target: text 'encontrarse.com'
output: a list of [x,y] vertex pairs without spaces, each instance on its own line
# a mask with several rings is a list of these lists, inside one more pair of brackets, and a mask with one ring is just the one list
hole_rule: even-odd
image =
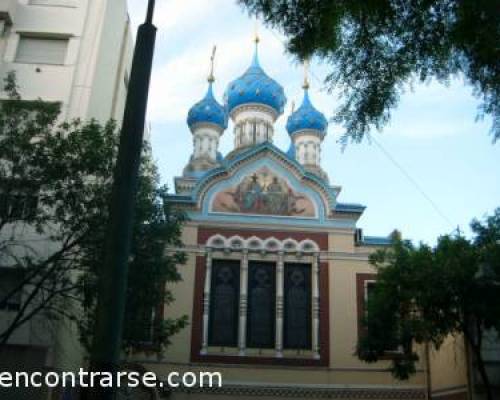
[[198,387],[213,388],[222,387],[222,374],[219,372],[179,372],[173,371],[167,374],[166,379],[161,380],[157,378],[156,374],[152,372],[122,371],[114,373],[108,372],[90,372],[80,368],[78,372],[16,372],[0,371],[0,387],[7,388],[26,387],[32,387],[37,388],[45,386],[50,388],[61,387],[127,387],[132,388],[140,386],[150,388],[186,387],[189,388]]

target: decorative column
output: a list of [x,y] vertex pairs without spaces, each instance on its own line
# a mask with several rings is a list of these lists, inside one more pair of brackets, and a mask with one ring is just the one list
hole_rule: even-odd
[[319,265],[318,263],[319,255],[314,253],[312,263],[312,346],[313,358],[318,359],[320,358],[319,333],[319,313],[320,309],[319,304]]
[[238,342],[239,356],[244,356],[246,352],[246,333],[247,311],[247,298],[248,276],[248,250],[243,248],[242,254],[242,258],[240,266],[240,288],[239,311],[239,319]]
[[206,262],[205,281],[203,303],[203,318],[202,339],[202,343],[201,354],[203,355],[207,354],[208,350],[208,330],[210,302],[211,277],[212,267],[212,253],[210,248],[207,248],[206,255]]
[[284,299],[284,254],[283,250],[278,252],[278,257],[276,273],[276,322],[275,339],[275,343],[276,357],[283,358],[283,321]]

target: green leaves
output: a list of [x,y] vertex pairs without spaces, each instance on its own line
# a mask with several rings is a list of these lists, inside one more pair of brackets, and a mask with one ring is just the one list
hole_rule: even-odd
[[500,14],[497,2],[488,0],[440,0],[436,1],[422,0],[407,1],[401,0],[368,1],[363,0],[239,0],[251,13],[261,16],[269,25],[282,31],[288,38],[288,50],[300,60],[314,56],[331,65],[332,69],[325,82],[330,91],[337,89],[340,93],[341,102],[332,119],[344,125],[346,131],[342,140],[344,144],[361,141],[372,128],[380,129],[389,121],[391,112],[397,105],[404,87],[414,79],[425,81],[433,77],[444,83],[454,76],[464,77],[482,103],[479,112],[479,117],[485,114],[493,116],[492,135],[495,142],[500,138],[500,49]]
[[500,306],[498,300],[500,296],[500,207],[483,221],[474,220],[471,225],[475,236],[470,240],[458,234],[441,236],[434,248],[420,243],[416,246],[395,236],[391,248],[371,254],[370,261],[377,269],[377,281],[374,293],[369,302],[365,322],[367,334],[359,338],[357,353],[359,358],[368,362],[375,362],[388,353],[387,349],[398,347],[402,350],[393,360],[392,373],[399,379],[408,379],[416,370],[415,364],[419,359],[414,344],[432,343],[438,349],[448,335],[463,335],[473,350],[477,362],[482,364],[481,339],[486,328],[500,328]]
[[[188,317],[166,318],[162,314],[164,306],[174,301],[172,294],[166,287],[167,282],[178,282],[181,278],[176,266],[185,262],[185,254],[181,252],[167,253],[166,247],[183,247],[180,239],[182,226],[186,218],[184,213],[171,208],[166,200],[167,188],[159,184],[159,177],[150,155],[150,149],[146,146],[141,165],[136,203],[129,269],[124,331],[122,345],[123,350],[129,353],[144,351],[161,354],[170,343],[170,337],[186,326]],[[85,285],[84,300],[85,314],[79,323],[81,340],[88,349],[91,345],[99,277],[106,231],[107,208],[99,212],[99,225],[94,226],[93,233],[82,245],[82,266],[85,271],[83,278]],[[101,187],[107,192],[111,189],[110,182]]]
[[[77,321],[83,343],[88,346],[91,341],[99,275],[102,262],[114,165],[117,154],[119,136],[114,122],[110,121],[103,125],[94,120],[86,121],[76,120],[59,122],[60,105],[41,101],[23,101],[19,95],[14,74],[8,74],[4,88],[11,98],[0,103],[0,266],[19,266],[24,272],[25,279],[18,291],[29,289],[34,295],[24,296],[18,316],[5,331],[0,331],[0,343],[7,340],[14,330],[34,316],[29,310],[34,309],[53,320],[62,317]],[[176,267],[186,259],[182,252],[166,254],[166,246],[181,247],[181,227],[186,215],[170,208],[166,200],[167,188],[159,184],[159,177],[152,161],[149,147],[145,145],[140,174],[129,271],[124,347],[128,350],[143,344],[145,331],[154,332],[155,351],[159,352],[169,343],[168,338],[187,324],[185,318],[165,319],[156,311],[173,300],[172,294],[165,289],[166,282],[174,282],[181,279]],[[23,214],[16,211],[15,206],[28,196],[37,198],[36,212]],[[68,297],[72,298],[72,305],[68,306]],[[84,314],[77,313],[80,305]]]

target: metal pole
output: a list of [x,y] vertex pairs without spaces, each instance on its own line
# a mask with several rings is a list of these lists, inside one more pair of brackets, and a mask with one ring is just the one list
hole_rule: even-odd
[[[152,24],[154,0],[149,0],[146,20],[138,29],[122,125],[118,154],[115,168],[110,207],[110,216],[106,238],[104,259],[100,276],[96,320],[90,363],[90,371],[116,373],[119,367],[127,284],[128,262],[129,256],[139,169],[145,122],[145,117],[156,34],[156,27]],[[112,400],[116,395],[116,388],[107,388],[98,386],[87,390],[83,397],[87,399]]]

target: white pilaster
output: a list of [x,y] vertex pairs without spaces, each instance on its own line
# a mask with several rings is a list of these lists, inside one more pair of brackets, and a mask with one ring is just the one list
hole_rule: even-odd
[[319,313],[320,309],[319,300],[319,267],[318,260],[319,256],[315,254],[312,261],[312,348],[313,356],[316,360],[320,358],[319,334]]
[[276,273],[276,318],[275,343],[276,357],[283,357],[283,321],[284,299],[284,255],[283,251],[278,252],[278,257]]
[[203,309],[203,318],[202,339],[202,343],[201,354],[207,354],[208,348],[208,330],[210,302],[211,277],[212,269],[212,256],[211,249],[207,249],[206,258],[205,284],[204,288]]
[[244,356],[246,352],[246,333],[247,311],[247,302],[248,272],[248,250],[244,249],[242,253],[242,258],[240,266],[240,288],[239,311],[239,318],[238,341],[238,348],[240,356]]
[[274,123],[277,117],[275,111],[268,107],[254,104],[239,108],[239,109],[232,113],[231,117],[235,125],[234,131],[235,139],[235,149],[252,145],[256,145],[267,141],[272,142],[273,138],[273,129]]

